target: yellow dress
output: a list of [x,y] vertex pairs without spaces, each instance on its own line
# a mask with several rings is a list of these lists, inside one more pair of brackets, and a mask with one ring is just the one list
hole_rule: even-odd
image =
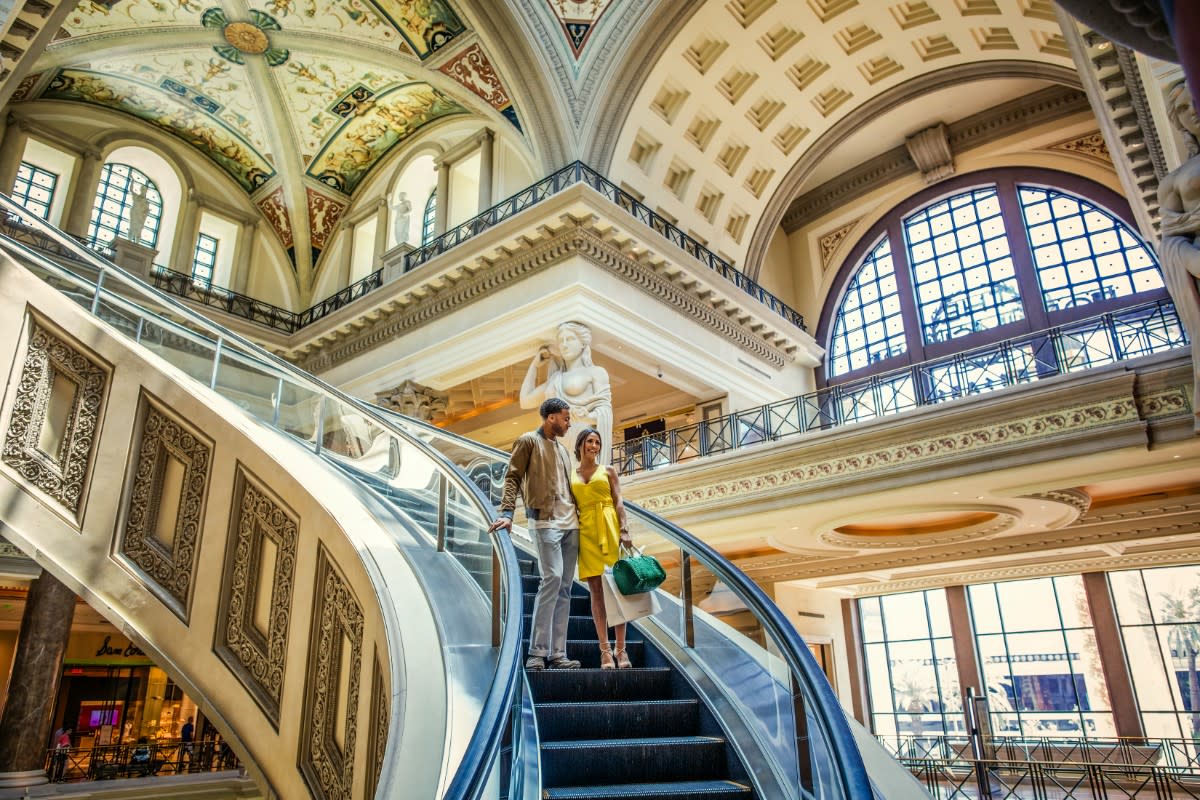
[[619,553],[619,521],[614,505],[606,467],[598,466],[589,481],[585,482],[577,469],[572,470],[571,489],[578,506],[580,523],[579,538],[578,573],[581,579],[600,575],[606,566],[611,566],[617,561]]

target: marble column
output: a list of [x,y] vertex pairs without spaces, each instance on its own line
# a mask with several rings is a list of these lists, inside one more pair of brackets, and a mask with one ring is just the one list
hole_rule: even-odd
[[478,214],[491,207],[495,201],[493,188],[494,174],[494,154],[495,144],[493,130],[485,128],[478,138],[480,149],[479,200]]
[[28,139],[28,128],[25,122],[10,118],[4,129],[3,136],[0,140],[0,192],[8,195],[12,192]]
[[1084,573],[1082,577],[1100,662],[1107,688],[1117,736],[1139,738],[1145,737],[1145,732],[1137,702],[1130,670],[1125,654],[1120,627],[1106,573]]
[[70,634],[76,600],[75,593],[48,572],[44,572],[30,586],[18,636],[3,714],[0,718],[0,786],[31,785],[47,781],[44,769],[46,752],[50,745],[53,712],[58,695],[64,656]]
[[96,150],[89,150],[81,155],[79,167],[72,188],[69,204],[66,210],[64,228],[68,233],[80,236],[87,236],[92,211],[95,204],[96,193],[104,164],[102,151]]
[[252,219],[242,220],[239,231],[234,256],[231,279],[228,284],[232,290],[242,294],[246,294],[251,266],[251,260],[257,232],[257,221]]
[[203,202],[197,197],[194,189],[189,189],[184,192],[177,226],[174,237],[170,267],[175,271],[190,275],[193,268],[197,239],[199,234]]
[[373,270],[380,270],[383,265],[383,256],[388,250],[388,234],[392,221],[389,216],[387,198],[381,197],[377,205],[373,262]]
[[450,180],[450,164],[440,160],[437,164],[438,173],[435,218],[435,236],[440,236],[446,232],[450,202],[449,192]]

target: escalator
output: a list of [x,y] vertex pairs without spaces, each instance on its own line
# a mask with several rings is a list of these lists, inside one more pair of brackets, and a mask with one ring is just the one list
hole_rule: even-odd
[[[706,544],[665,520],[628,503],[630,528],[638,545],[658,555],[668,570],[660,612],[630,628],[632,671],[601,672],[584,589],[573,598],[569,654],[584,661],[584,669],[527,674],[521,669],[523,620],[535,580],[532,543],[519,525],[511,537],[486,532],[500,495],[507,454],[349,397],[130,276],[10,201],[0,198],[8,223],[0,226],[0,280],[5,289],[26,292],[26,305],[53,320],[68,315],[29,286],[32,276],[72,301],[92,337],[119,337],[123,346],[198,397],[221,397],[220,411],[249,442],[268,448],[286,471],[304,476],[313,490],[353,499],[356,518],[370,518],[369,533],[346,532],[330,545],[358,553],[365,565],[359,587],[370,586],[383,630],[374,648],[386,684],[371,700],[387,710],[371,720],[379,730],[338,742],[344,761],[369,766],[343,785],[348,796],[530,799],[754,797],[769,800],[875,797],[881,773],[866,771],[859,743],[821,670],[788,621],[757,586]],[[255,775],[280,796],[280,769],[304,771],[303,740],[278,724],[274,739],[259,742],[246,732],[263,727],[248,699],[222,685],[201,693]],[[762,647],[698,608],[691,588],[701,569],[722,580],[757,618],[766,645]],[[176,655],[162,625],[138,619],[145,605],[111,603],[100,608],[175,669],[187,673],[187,659]],[[47,565],[69,560],[30,538],[16,543],[39,552]],[[303,756],[278,767],[280,744]],[[910,796],[890,782],[888,797]],[[301,774],[312,795],[317,777]],[[435,696],[414,696],[427,685]]]

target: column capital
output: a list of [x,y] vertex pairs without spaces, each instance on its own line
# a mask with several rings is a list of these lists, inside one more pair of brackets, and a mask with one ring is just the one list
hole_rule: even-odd
[[448,394],[417,383],[411,380],[406,380],[396,387],[376,393],[377,404],[417,419],[428,421],[436,415],[444,414],[448,406]]
[[486,144],[492,142],[495,137],[495,133],[491,128],[485,127],[475,136],[475,141],[481,144]]

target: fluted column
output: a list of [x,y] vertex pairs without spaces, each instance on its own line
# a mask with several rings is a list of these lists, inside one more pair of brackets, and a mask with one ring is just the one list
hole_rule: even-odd
[[28,128],[25,122],[10,117],[0,140],[0,193],[11,194],[28,139]]
[[45,572],[30,585],[19,633],[3,713],[0,717],[0,786],[22,786],[45,782],[44,763],[51,736],[52,716],[59,689],[64,657],[71,629],[76,600],[75,593],[49,573]]
[[494,180],[494,149],[495,143],[493,130],[485,128],[478,138],[480,150],[479,199],[479,213],[491,207],[495,203],[493,186]]
[[381,197],[377,205],[375,237],[373,259],[373,271],[382,268],[383,263],[382,259],[384,254],[388,249],[387,245],[389,229],[392,225],[392,221],[389,215],[387,197]]
[[444,161],[439,161],[437,165],[438,170],[435,221],[435,235],[440,235],[446,232],[449,208],[450,164]]
[[257,233],[257,220],[250,219],[242,221],[239,231],[234,257],[230,286],[234,291],[245,294],[248,284],[251,260]]
[[91,149],[81,155],[79,168],[74,180],[68,207],[65,214],[65,230],[69,233],[80,236],[86,236],[101,174],[104,164],[102,151]]
[[191,275],[199,227],[202,202],[195,195],[195,189],[185,190],[181,203],[182,206],[172,248],[171,270]]

